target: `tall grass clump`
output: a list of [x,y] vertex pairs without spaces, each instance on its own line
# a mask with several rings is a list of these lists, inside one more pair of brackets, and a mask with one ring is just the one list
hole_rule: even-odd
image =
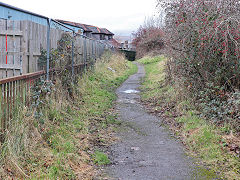
[[136,67],[126,61],[121,54],[114,54],[107,52],[99,59],[98,59],[93,67],[87,69],[73,81],[70,71],[67,77],[68,72],[59,73],[57,78],[52,82],[47,82],[43,79],[39,80],[32,89],[31,102],[31,106],[25,106],[20,104],[16,110],[5,132],[5,139],[0,148],[1,161],[0,176],[1,179],[13,178],[14,179],[92,179],[96,174],[94,163],[93,155],[96,151],[94,146],[104,146],[104,142],[111,142],[112,134],[112,125],[115,121],[115,114],[110,110],[116,97],[114,91],[130,74],[136,71]]

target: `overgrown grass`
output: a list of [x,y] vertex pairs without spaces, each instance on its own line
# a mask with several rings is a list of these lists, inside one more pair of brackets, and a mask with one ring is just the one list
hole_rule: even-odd
[[[9,177],[17,179],[22,178],[29,179],[91,179],[95,176],[96,172],[94,165],[97,157],[97,164],[105,164],[107,161],[102,154],[96,154],[95,147],[99,147],[104,146],[112,141],[113,126],[118,124],[116,117],[112,110],[113,103],[116,98],[115,90],[129,75],[134,73],[138,69],[135,65],[127,61],[120,55],[105,54],[95,65],[94,70],[87,72],[80,77],[77,84],[73,88],[74,91],[71,98],[58,79],[51,93],[43,100],[44,104],[41,109],[42,116],[35,119],[32,109],[25,108],[18,111],[17,116],[13,118],[12,126],[9,128],[5,143],[1,147],[1,161],[0,176],[3,180]],[[15,148],[11,146],[15,144]]]
[[[142,100],[157,112],[162,113],[166,125],[167,125],[179,135],[188,149],[189,154],[197,158],[215,172],[224,178],[231,179],[240,179],[240,164],[239,157],[234,153],[229,151],[226,145],[230,145],[229,139],[234,138],[228,126],[218,127],[199,117],[197,112],[189,99],[185,99],[182,95],[184,90],[178,88],[177,83],[171,85],[165,82],[165,65],[166,59],[163,57],[157,57],[153,58],[144,58],[138,61],[145,64],[146,76],[142,86]],[[187,93],[186,89],[184,93]]]
[[102,152],[97,150],[93,155],[93,157],[92,155],[95,164],[100,165],[105,165],[110,164],[110,161],[108,157],[105,153]]

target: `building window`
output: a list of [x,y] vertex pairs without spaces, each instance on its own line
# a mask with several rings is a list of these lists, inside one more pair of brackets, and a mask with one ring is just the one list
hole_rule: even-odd
[[100,35],[100,40],[105,40],[105,35],[101,34]]
[[111,40],[112,38],[112,36],[108,36],[108,40]]

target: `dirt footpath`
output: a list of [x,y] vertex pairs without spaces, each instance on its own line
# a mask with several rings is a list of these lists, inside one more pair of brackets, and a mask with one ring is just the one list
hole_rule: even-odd
[[111,147],[112,158],[110,157],[113,162],[107,169],[108,174],[112,177],[107,179],[122,180],[174,180],[197,179],[209,179],[206,177],[202,177],[191,159],[185,155],[182,144],[172,137],[171,137],[170,132],[163,127],[161,127],[161,119],[150,114],[148,114],[140,103],[139,89],[141,78],[143,78],[145,74],[143,65],[138,64],[138,72],[128,78],[116,92],[118,96],[117,109],[119,112],[119,120],[123,121],[124,130],[121,130],[118,135],[121,141]]

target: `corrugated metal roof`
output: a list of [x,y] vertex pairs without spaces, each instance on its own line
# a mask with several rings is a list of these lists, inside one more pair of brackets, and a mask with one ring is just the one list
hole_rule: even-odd
[[97,34],[103,34],[110,35],[114,35],[114,34],[105,28],[100,28],[96,26],[88,25],[87,25],[92,31],[92,33]]
[[92,33],[98,34],[102,34],[101,30],[97,27],[92,25],[86,25],[88,28],[92,30]]
[[62,20],[56,19],[58,21],[62,23],[77,27],[81,28],[86,32],[91,32],[93,31],[84,24],[78,23],[77,23],[69,21]]
[[[13,19],[16,20],[31,20],[40,24],[46,25],[48,17],[43,16],[32,12],[15,7],[4,3],[0,2],[0,8],[1,6],[3,7],[14,10],[15,12],[19,12],[22,14],[11,14],[9,15],[14,15]],[[86,32],[91,32],[94,34],[99,34],[114,35],[114,34],[105,28],[100,28],[95,26],[78,23],[72,22],[71,21],[57,20],[58,21],[62,23],[64,23],[68,25],[77,27],[82,29]],[[3,8],[0,13],[1,17],[4,18],[8,19],[8,18],[4,16],[8,16],[9,12],[5,12]],[[28,17],[24,14],[28,14],[33,16]],[[44,19],[41,19],[42,18]]]
[[105,28],[100,28],[96,26],[83,24],[69,21],[61,20],[58,19],[57,21],[59,21],[59,22],[74,26],[79,27],[83,29],[84,29],[85,32],[90,32],[94,34],[103,34],[110,35],[114,35],[114,34]]
[[106,33],[104,34],[111,35],[115,35],[107,29],[106,28],[102,28],[102,30]]

